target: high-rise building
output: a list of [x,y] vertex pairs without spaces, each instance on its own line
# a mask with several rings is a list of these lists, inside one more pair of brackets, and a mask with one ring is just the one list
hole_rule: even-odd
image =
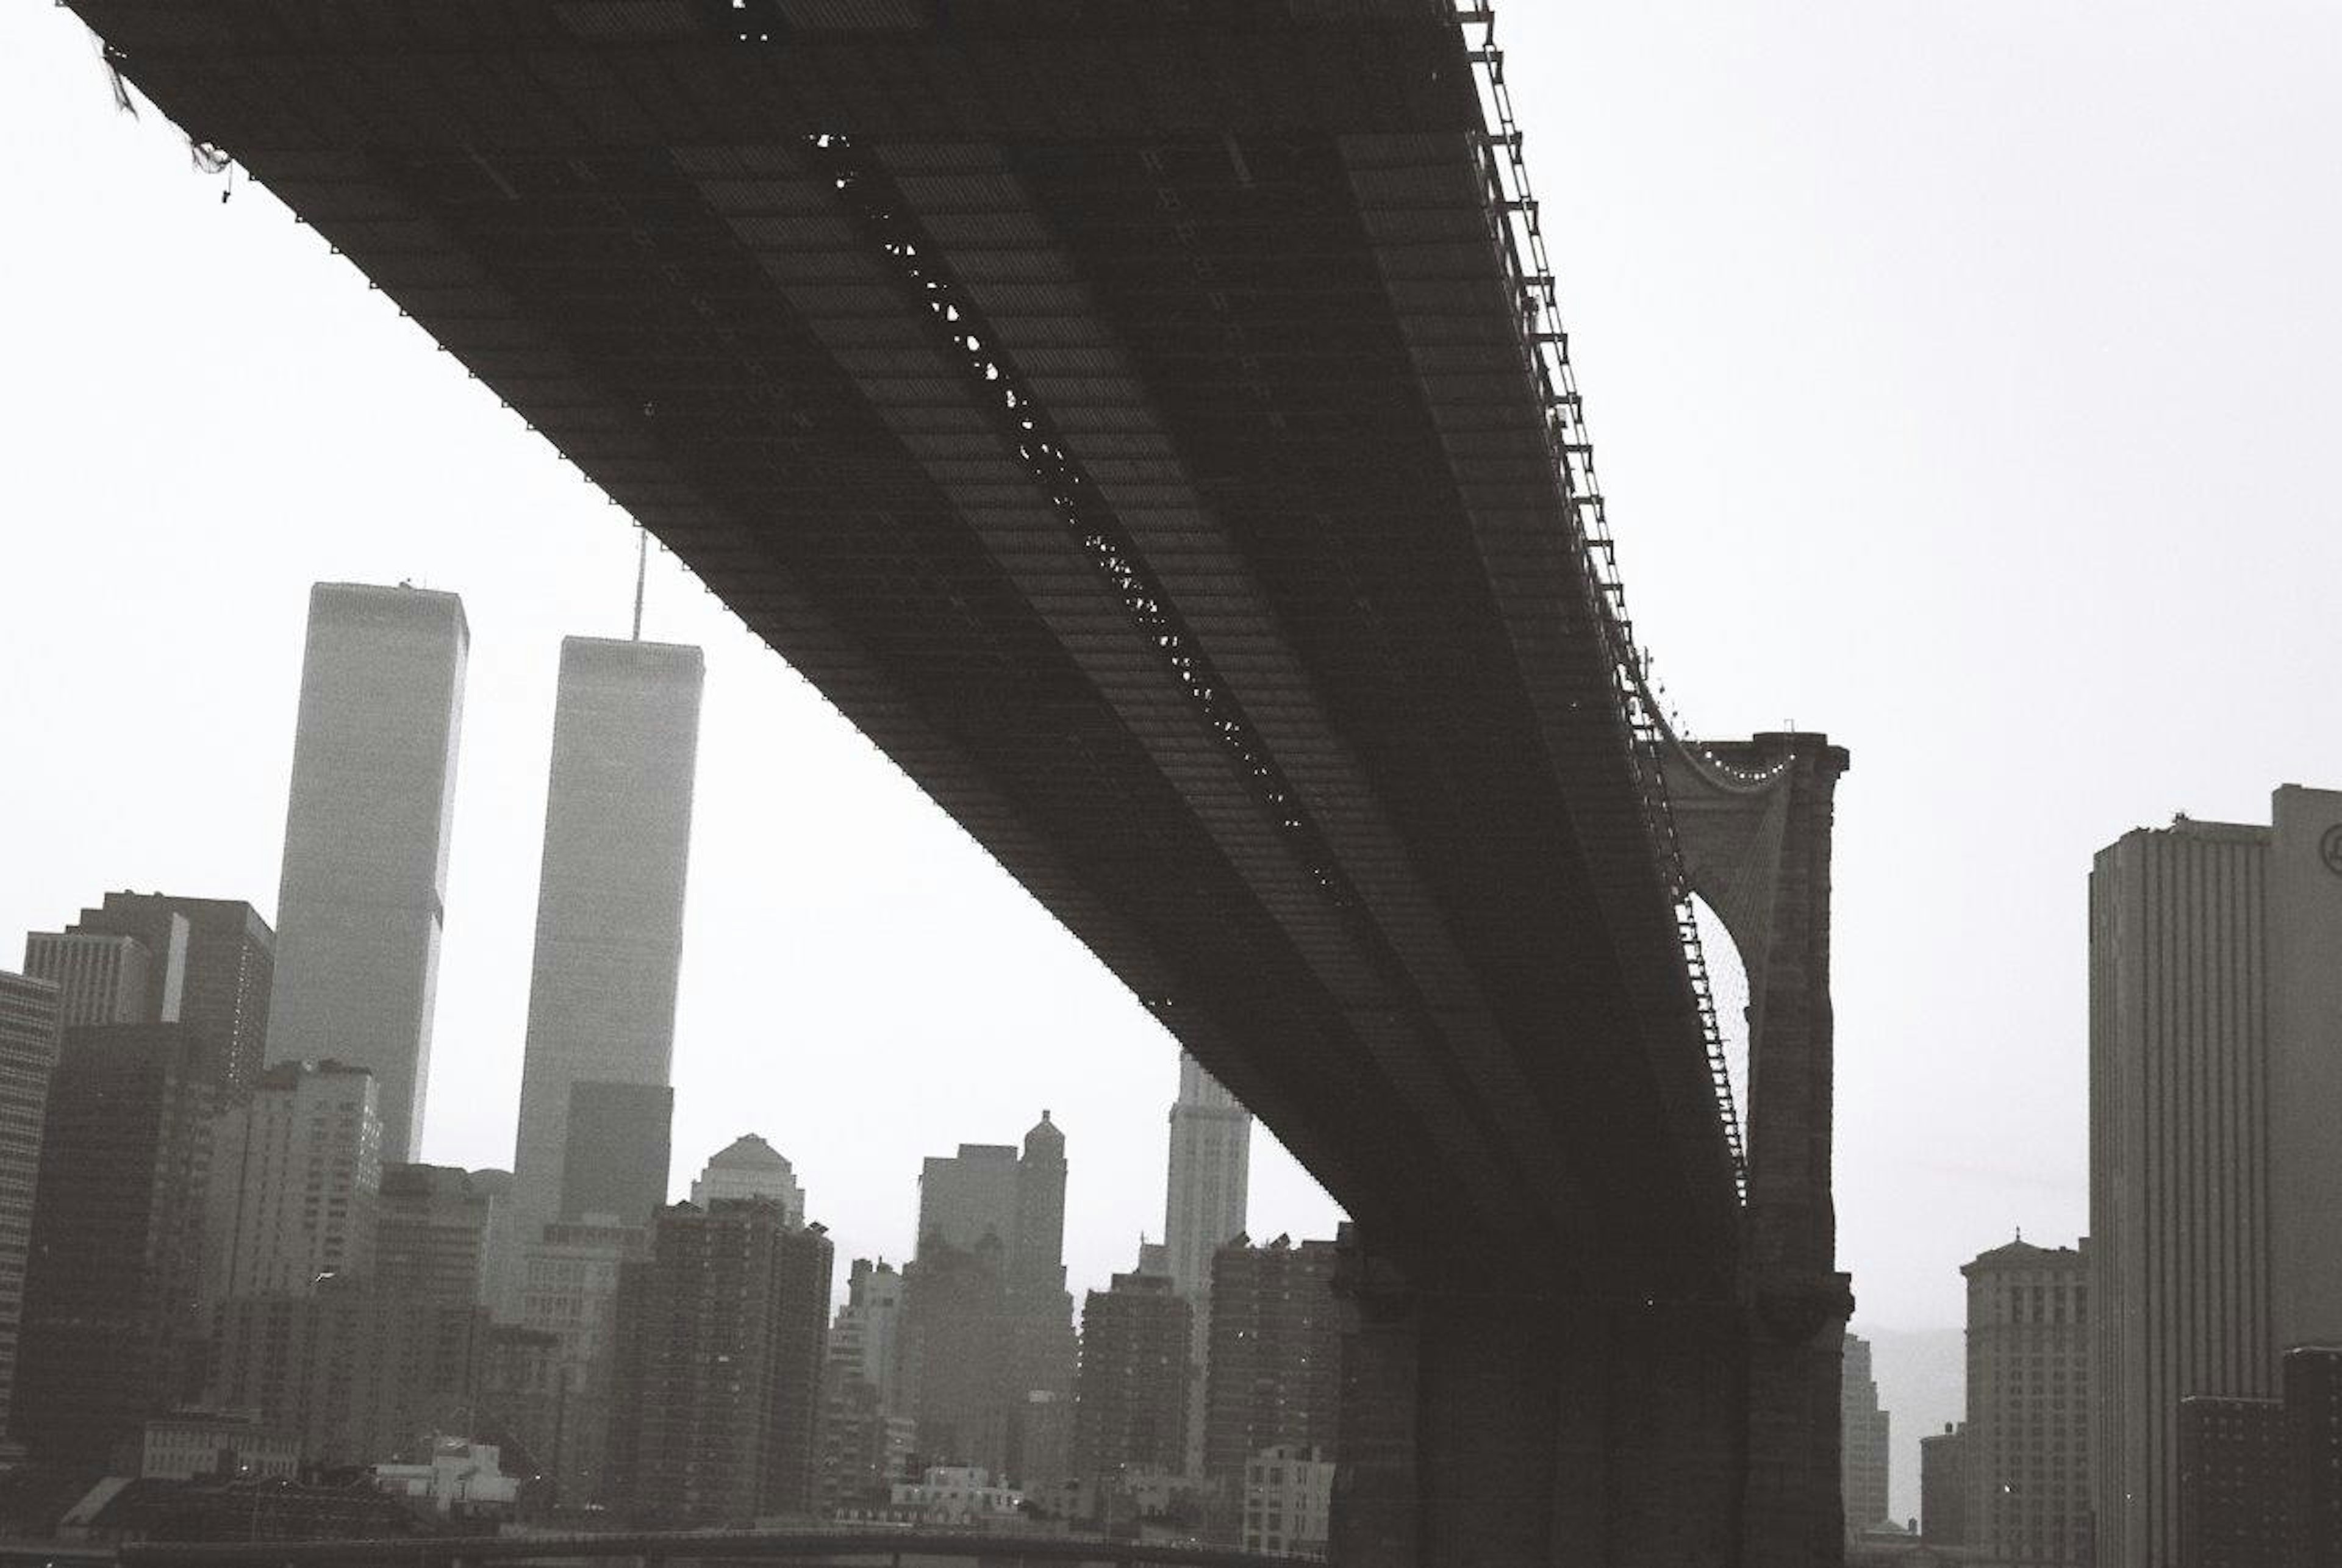
[[916,1425],[917,1453],[928,1462],[980,1468],[996,1475],[1006,1471],[1010,1443],[1008,1428],[1017,1402],[1008,1348],[1014,1335],[1006,1287],[1006,1248],[996,1234],[988,1233],[972,1248],[959,1248],[936,1231],[925,1236],[917,1257],[904,1270],[903,1361],[905,1401]]
[[888,1424],[875,1387],[855,1373],[851,1362],[834,1353],[824,1366],[822,1384],[821,1455],[817,1481],[817,1505],[822,1517],[836,1517],[840,1508],[884,1506],[898,1473],[890,1464]]
[[904,1398],[905,1277],[884,1260],[855,1259],[850,1267],[847,1301],[838,1308],[831,1326],[824,1377],[820,1500],[826,1514],[840,1507],[884,1505],[892,1482],[902,1478],[916,1444],[916,1424]]
[[278,903],[277,948],[267,1026],[268,1061],[331,1058],[372,1070],[376,1081],[385,1160],[415,1159],[426,1087],[469,628],[456,595],[411,588],[320,583],[312,589]]
[[375,1086],[368,1070],[333,1064],[285,1062],[264,1068],[247,1097],[218,1116],[213,1125],[205,1239],[205,1303],[210,1307],[235,1296],[306,1291],[319,1277],[369,1269],[376,1233],[376,1203],[383,1174]]
[[1881,1406],[1873,1372],[1871,1346],[1868,1342],[1848,1332],[1844,1337],[1841,1400],[1842,1484],[1846,1529],[1849,1539],[1890,1521],[1888,1496],[1890,1416]]
[[269,1003],[275,964],[275,934],[252,905],[245,902],[118,891],[106,894],[100,906],[84,909],[67,934],[132,936],[163,961],[150,965],[145,1005],[137,1021],[185,1023],[211,1041],[229,1088],[243,1089],[256,1080],[265,1059]]
[[215,1059],[193,1030],[179,1024],[85,1025],[65,1031],[46,1106],[34,1203],[13,1415],[15,1434],[39,1462],[100,1464],[151,1415],[167,1413],[190,1392],[202,1331],[197,1311],[203,1223],[217,1080]]
[[1206,1375],[1205,1465],[1206,1476],[1241,1484],[1248,1460],[1275,1445],[1334,1453],[1338,1450],[1343,1340],[1348,1317],[1333,1290],[1336,1252],[1334,1242],[1306,1241],[1296,1245],[1281,1237],[1263,1246],[1231,1243],[1214,1255]]
[[1198,1303],[1208,1292],[1213,1257],[1219,1247],[1245,1234],[1246,1224],[1251,1114],[1190,1055],[1181,1053],[1178,1095],[1171,1110],[1165,1241],[1174,1289],[1192,1303]]
[[1113,1478],[1130,1472],[1183,1473],[1187,1463],[1188,1370],[1193,1310],[1166,1275],[1130,1272],[1113,1275],[1109,1290],[1087,1292],[1084,1308],[1072,1441],[1074,1473],[1084,1479]]
[[1969,1489],[1967,1518],[1970,1542],[2009,1568],[2047,1568],[2088,1563],[2091,1543],[2087,1463],[2089,1346],[2088,1247],[2047,1249],[2019,1240],[1982,1253],[1961,1270],[1967,1284],[1966,1453]]
[[2159,1561],[2182,1568],[2286,1568],[2286,1436],[2283,1402],[2273,1399],[2194,1395],[2181,1399],[2177,1423],[2177,1553]]
[[962,1144],[956,1156],[927,1158],[922,1171],[918,1252],[906,1273],[908,1395],[917,1415],[922,1450],[930,1460],[972,1464],[1026,1485],[1055,1483],[1069,1461],[1070,1425],[1063,1417],[1072,1397],[1078,1351],[1062,1257],[1066,1166],[1064,1135],[1046,1109],[1019,1148]]
[[2097,854],[2090,878],[2091,1471],[2097,1561],[2162,1565],[2177,1551],[2180,1401],[2190,1396],[2273,1397],[2282,1347],[2342,1337],[2342,1229],[2333,1223],[2333,1193],[2342,1189],[2342,1141],[2332,1136],[2333,1106],[2342,1104],[2342,1054],[2330,1020],[2342,1015],[2342,794],[2288,785],[2275,791],[2270,827],[2177,820],[2168,830],[2135,830]]
[[1947,1423],[1942,1433],[1921,1439],[1921,1536],[1930,1545],[1960,1546],[1970,1542],[1968,1440],[1964,1426]]
[[[641,1224],[665,1202],[671,1102],[660,1095],[670,1077],[704,661],[696,646],[570,636],[562,643],[515,1169],[524,1246],[542,1223],[604,1211]],[[596,1153],[581,1177],[594,1177],[602,1164],[656,1173],[656,1189],[644,1203],[641,1181],[589,1190],[568,1174],[571,1144]],[[590,1083],[615,1086],[591,1107],[591,1135],[572,1123],[573,1086]]]
[[758,1134],[744,1134],[710,1158],[690,1187],[690,1202],[704,1208],[718,1200],[764,1198],[780,1203],[792,1225],[804,1223],[805,1199],[790,1162]]
[[842,1367],[846,1377],[870,1385],[884,1413],[907,1413],[902,1389],[904,1276],[885,1261],[856,1258],[850,1264],[847,1301],[837,1309],[830,1332],[827,1353],[832,1363]]
[[[61,1027],[164,1022],[163,1008],[148,1005],[154,984],[149,976],[159,968],[168,974],[168,957],[158,963],[144,943],[135,936],[104,934],[31,933],[26,939],[25,967],[27,974],[50,981],[59,987]],[[175,1012],[177,994],[166,987],[163,1003]]]
[[1208,1343],[1208,1295],[1213,1255],[1220,1246],[1244,1237],[1246,1226],[1251,1114],[1188,1054],[1180,1054],[1178,1094],[1170,1113],[1165,1252],[1174,1288],[1191,1308],[1191,1343],[1188,1371],[1188,1451],[1182,1467],[1190,1474],[1201,1474],[1204,1432],[1204,1367]]
[[370,1464],[427,1450],[435,1433],[459,1433],[475,1419],[495,1329],[486,1309],[439,1304],[386,1292],[355,1275],[327,1277],[308,1291],[233,1297],[217,1313],[209,1403],[217,1408],[255,1412],[267,1423],[299,1433],[304,1459],[325,1466]]
[[2286,1568],[2316,1568],[2322,1564],[2342,1563],[2342,1347],[2318,1345],[2290,1348],[2282,1361],[2287,1459],[2287,1515],[2288,1551]]
[[393,1164],[384,1167],[379,1189],[372,1278],[384,1293],[451,1307],[490,1306],[490,1252],[501,1201],[489,1186],[461,1168],[415,1164]]
[[[1046,1108],[1039,1122],[1027,1131],[1021,1149],[1016,1192],[1016,1209],[1010,1249],[1012,1280],[1046,1296],[1065,1294],[1063,1237],[1068,1170],[1064,1135]],[[1066,1297],[1059,1319],[1070,1325],[1070,1297]]]
[[972,1251],[987,1234],[1007,1250],[1015,1240],[1020,1170],[1018,1148],[1009,1145],[960,1144],[956,1156],[930,1156],[924,1161],[920,1179],[918,1239],[921,1247],[932,1237],[962,1251]]
[[60,992],[54,981],[0,971],[0,1445],[8,1433],[43,1126],[60,1044]]
[[777,1203],[753,1200],[719,1200],[705,1210],[686,1203],[661,1211],[653,1230],[650,1256],[622,1266],[616,1316],[617,1399],[627,1418],[614,1423],[609,1443],[613,1491],[625,1511],[644,1522],[716,1522],[809,1512],[815,1496],[821,1381],[833,1250],[820,1226],[790,1226]]
[[[656,1210],[666,1205],[671,1161],[671,1134],[674,1091],[668,1085],[580,1080],[568,1086],[564,1144],[561,1217],[575,1219],[589,1213],[615,1213],[626,1223],[647,1225]],[[534,1213],[521,1218],[521,1233],[535,1234],[547,1221]]]
[[616,1400],[616,1303],[622,1266],[649,1255],[649,1228],[622,1223],[614,1215],[590,1215],[576,1221],[553,1223],[525,1253],[524,1325],[554,1334],[560,1401],[555,1432],[541,1459],[565,1507],[610,1502],[606,1446]]

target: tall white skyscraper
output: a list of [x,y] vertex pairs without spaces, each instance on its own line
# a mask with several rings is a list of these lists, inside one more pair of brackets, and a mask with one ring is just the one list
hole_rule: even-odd
[[1166,1249],[1174,1291],[1189,1303],[1192,1341],[1188,1377],[1187,1471],[1201,1474],[1204,1443],[1205,1363],[1210,1332],[1209,1298],[1213,1255],[1219,1247],[1246,1233],[1251,1114],[1194,1059],[1181,1053],[1178,1095],[1170,1112],[1166,1230]]
[[2342,1343],[2342,1228],[2335,1221],[2336,1193],[2342,1192],[2342,1140],[2335,1136],[2336,1106],[2342,1106],[2342,793],[2286,785],[2274,793],[2271,826],[2177,820],[2167,830],[2135,830],[2097,854],[2090,877],[2090,1478],[2097,1563],[2163,1564],[2179,1553],[2180,1401],[2192,1397],[2274,1398],[2283,1353],[2297,1344]]
[[1251,1114],[1190,1055],[1181,1053],[1178,1096],[1171,1110],[1165,1237],[1175,1291],[1197,1302],[1209,1287],[1212,1255],[1220,1246],[1246,1233]]
[[377,1084],[385,1158],[403,1162],[415,1158],[426,1086],[469,628],[455,594],[409,588],[323,583],[313,587],[288,805],[266,1055],[270,1062],[329,1058],[371,1070]]
[[[543,1224],[597,1212],[646,1226],[666,1198],[672,1052],[704,661],[696,646],[572,636],[562,644],[515,1171],[519,1248],[535,1243]],[[573,1111],[590,1121],[589,1136],[573,1139]],[[572,1142],[595,1165],[570,1170]]]

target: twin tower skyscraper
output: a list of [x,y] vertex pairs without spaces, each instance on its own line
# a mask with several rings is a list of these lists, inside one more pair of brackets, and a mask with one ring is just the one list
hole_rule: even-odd
[[[672,1102],[670,1074],[704,662],[696,646],[572,636],[562,643],[512,1198],[516,1237],[531,1240],[544,1223],[607,1212],[642,1224],[666,1199]],[[269,1061],[333,1058],[375,1074],[385,1163],[415,1161],[425,1101],[469,629],[455,594],[404,587],[320,583],[312,591],[278,908],[278,943],[268,1034]]]

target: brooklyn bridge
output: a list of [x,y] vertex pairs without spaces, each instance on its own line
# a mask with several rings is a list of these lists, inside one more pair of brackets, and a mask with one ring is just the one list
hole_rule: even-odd
[[[1832,794],[1847,755],[1817,733],[1696,743],[1661,711],[1627,605],[1493,13],[1432,0],[73,0],[118,71],[213,157],[246,169],[670,550],[978,840],[1296,1154],[1355,1221],[1345,1287],[1356,1303],[1331,1556],[1349,1568],[1536,1563],[1803,1567],[1841,1559],[1837,1364],[1851,1295],[1833,1253],[1828,886]],[[1735,1095],[1700,950],[1696,900],[1728,930],[1749,979],[1749,1067]]]

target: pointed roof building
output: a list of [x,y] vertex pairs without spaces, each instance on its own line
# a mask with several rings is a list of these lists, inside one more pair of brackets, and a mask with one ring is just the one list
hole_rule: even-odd
[[711,1157],[691,1186],[690,1201],[704,1209],[716,1199],[765,1197],[778,1202],[786,1210],[790,1225],[803,1225],[806,1202],[790,1162],[760,1135],[746,1134]]

